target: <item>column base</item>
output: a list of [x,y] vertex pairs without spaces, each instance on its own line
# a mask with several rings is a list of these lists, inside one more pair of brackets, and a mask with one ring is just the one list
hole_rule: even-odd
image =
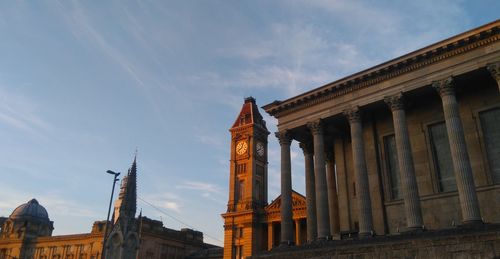
[[331,240],[341,240],[341,235],[339,234],[334,234],[331,236]]
[[463,228],[480,228],[484,226],[486,224],[481,220],[470,220],[466,221],[462,221],[462,224],[461,224],[456,227]]
[[375,236],[375,232],[373,230],[369,232],[361,232],[358,234],[358,238],[360,239],[364,239],[371,238]]
[[292,241],[282,241],[281,243],[280,241],[279,247],[288,247],[293,246],[296,244]]
[[309,240],[304,243],[306,244],[311,244],[315,242],[317,240],[315,239],[313,240]]
[[421,226],[417,227],[409,227],[403,228],[399,230],[401,235],[410,234],[415,234],[422,233],[426,231],[425,226]]

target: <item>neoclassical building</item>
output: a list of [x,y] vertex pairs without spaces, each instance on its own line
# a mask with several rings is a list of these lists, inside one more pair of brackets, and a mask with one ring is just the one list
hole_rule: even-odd
[[262,108],[278,120],[277,137],[281,146],[281,244],[294,243],[292,204],[290,144],[295,141],[304,149],[306,189],[307,204],[307,240],[339,238],[341,233],[352,233],[362,237],[391,234],[409,231],[429,230],[486,223],[500,223],[500,20],[493,22],[426,47],[283,101],[275,101]]
[[[463,252],[460,243],[451,247],[449,229],[473,229],[500,223],[500,19],[475,29],[460,34],[283,101],[275,101],[262,107],[269,114],[278,120],[276,136],[281,148],[281,196],[267,206],[267,130],[253,98],[247,98],[236,121],[231,129],[230,192],[227,212],[223,214],[225,226],[224,258],[241,258],[272,249],[277,246],[288,247],[330,240],[369,239],[373,237],[422,236],[430,240],[432,233],[439,233],[446,242],[420,241],[414,244],[425,248],[414,250],[424,258],[431,256],[425,251],[432,250],[438,259],[448,249]],[[394,249],[392,238],[378,239],[387,241],[385,245],[372,245],[363,256],[389,256]],[[292,190],[291,170],[305,172],[305,197]],[[304,168],[292,168],[290,145],[294,142],[299,143],[304,155]],[[480,257],[495,250],[481,242],[467,245]],[[318,255],[305,253],[295,257],[291,252],[268,258],[299,258]],[[494,233],[484,239],[499,247],[498,237]],[[360,248],[347,246],[341,253],[354,255]],[[406,256],[411,246],[398,251],[396,256]],[[350,244],[343,241],[330,241],[334,248],[339,244]],[[475,240],[477,236],[472,235],[468,240]],[[395,242],[404,248],[405,244]]]
[[[0,217],[0,259],[119,259],[153,259],[214,258],[221,258],[221,248],[203,242],[203,233],[190,229],[175,230],[164,227],[162,222],[144,217],[140,214],[136,218],[137,196],[137,166],[135,158],[132,165],[122,181],[119,196],[115,202],[114,214],[106,234],[106,221],[95,221],[90,233],[53,236],[54,222],[50,220],[47,210],[35,199],[17,207],[8,218]],[[106,244],[103,248],[103,236],[107,236]]]

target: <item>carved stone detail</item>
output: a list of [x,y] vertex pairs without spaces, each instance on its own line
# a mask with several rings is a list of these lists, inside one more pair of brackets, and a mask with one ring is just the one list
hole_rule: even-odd
[[500,62],[498,62],[496,63],[490,64],[487,66],[486,67],[490,73],[493,78],[498,81],[500,80]]
[[307,127],[309,128],[313,136],[314,135],[323,134],[323,124],[320,119],[316,121],[310,122],[307,123]]
[[487,69],[490,73],[493,78],[497,81],[497,85],[498,85],[500,89],[500,62],[496,62],[496,63],[489,64],[487,67]]
[[360,111],[358,106],[355,106],[355,107],[348,109],[344,110],[343,113],[347,118],[350,123],[356,123],[361,121],[361,116]]
[[280,144],[281,145],[288,145],[288,147],[291,143],[293,138],[291,136],[287,130],[283,131],[277,132],[275,132],[275,136],[277,137]]
[[384,101],[389,107],[392,111],[399,110],[404,110],[404,97],[402,93],[397,93],[399,94],[384,97]]
[[325,161],[328,162],[332,162],[334,161],[334,157],[333,148],[332,146],[327,146],[329,147],[325,148],[325,152],[324,153],[325,157]]
[[449,95],[455,95],[455,90],[452,76],[442,80],[432,82],[432,87],[439,93],[441,97]]
[[303,142],[299,144],[299,146],[303,151],[304,155],[306,155],[313,154],[314,150],[313,149],[313,144],[310,142]]

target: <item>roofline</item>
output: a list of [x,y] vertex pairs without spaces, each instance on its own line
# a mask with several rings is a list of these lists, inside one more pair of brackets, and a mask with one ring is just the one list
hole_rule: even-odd
[[441,48],[441,50],[447,50],[449,45],[458,43],[461,40],[469,41],[468,38],[481,33],[496,29],[500,29],[500,19],[469,30],[432,44],[374,66],[350,75],[308,91],[299,95],[292,97],[282,101],[276,100],[268,104],[260,107],[273,117],[278,113],[272,110],[279,108],[284,108],[285,105],[293,105],[293,103],[302,99],[305,97],[314,97],[314,94],[320,94],[329,89],[351,81],[357,81],[371,75],[376,74],[382,75],[383,70],[389,70],[389,67],[394,66],[398,66],[401,62],[405,66],[412,65],[412,60],[414,61],[418,59],[418,57],[427,57],[436,52]]

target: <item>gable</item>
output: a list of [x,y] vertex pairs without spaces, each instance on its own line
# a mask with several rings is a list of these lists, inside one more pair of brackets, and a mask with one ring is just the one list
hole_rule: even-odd
[[[292,191],[292,208],[293,210],[303,208],[307,207],[306,206],[306,197],[297,192],[293,190]],[[265,208],[266,211],[271,211],[280,210],[281,202],[281,195],[280,195],[267,206]]]

